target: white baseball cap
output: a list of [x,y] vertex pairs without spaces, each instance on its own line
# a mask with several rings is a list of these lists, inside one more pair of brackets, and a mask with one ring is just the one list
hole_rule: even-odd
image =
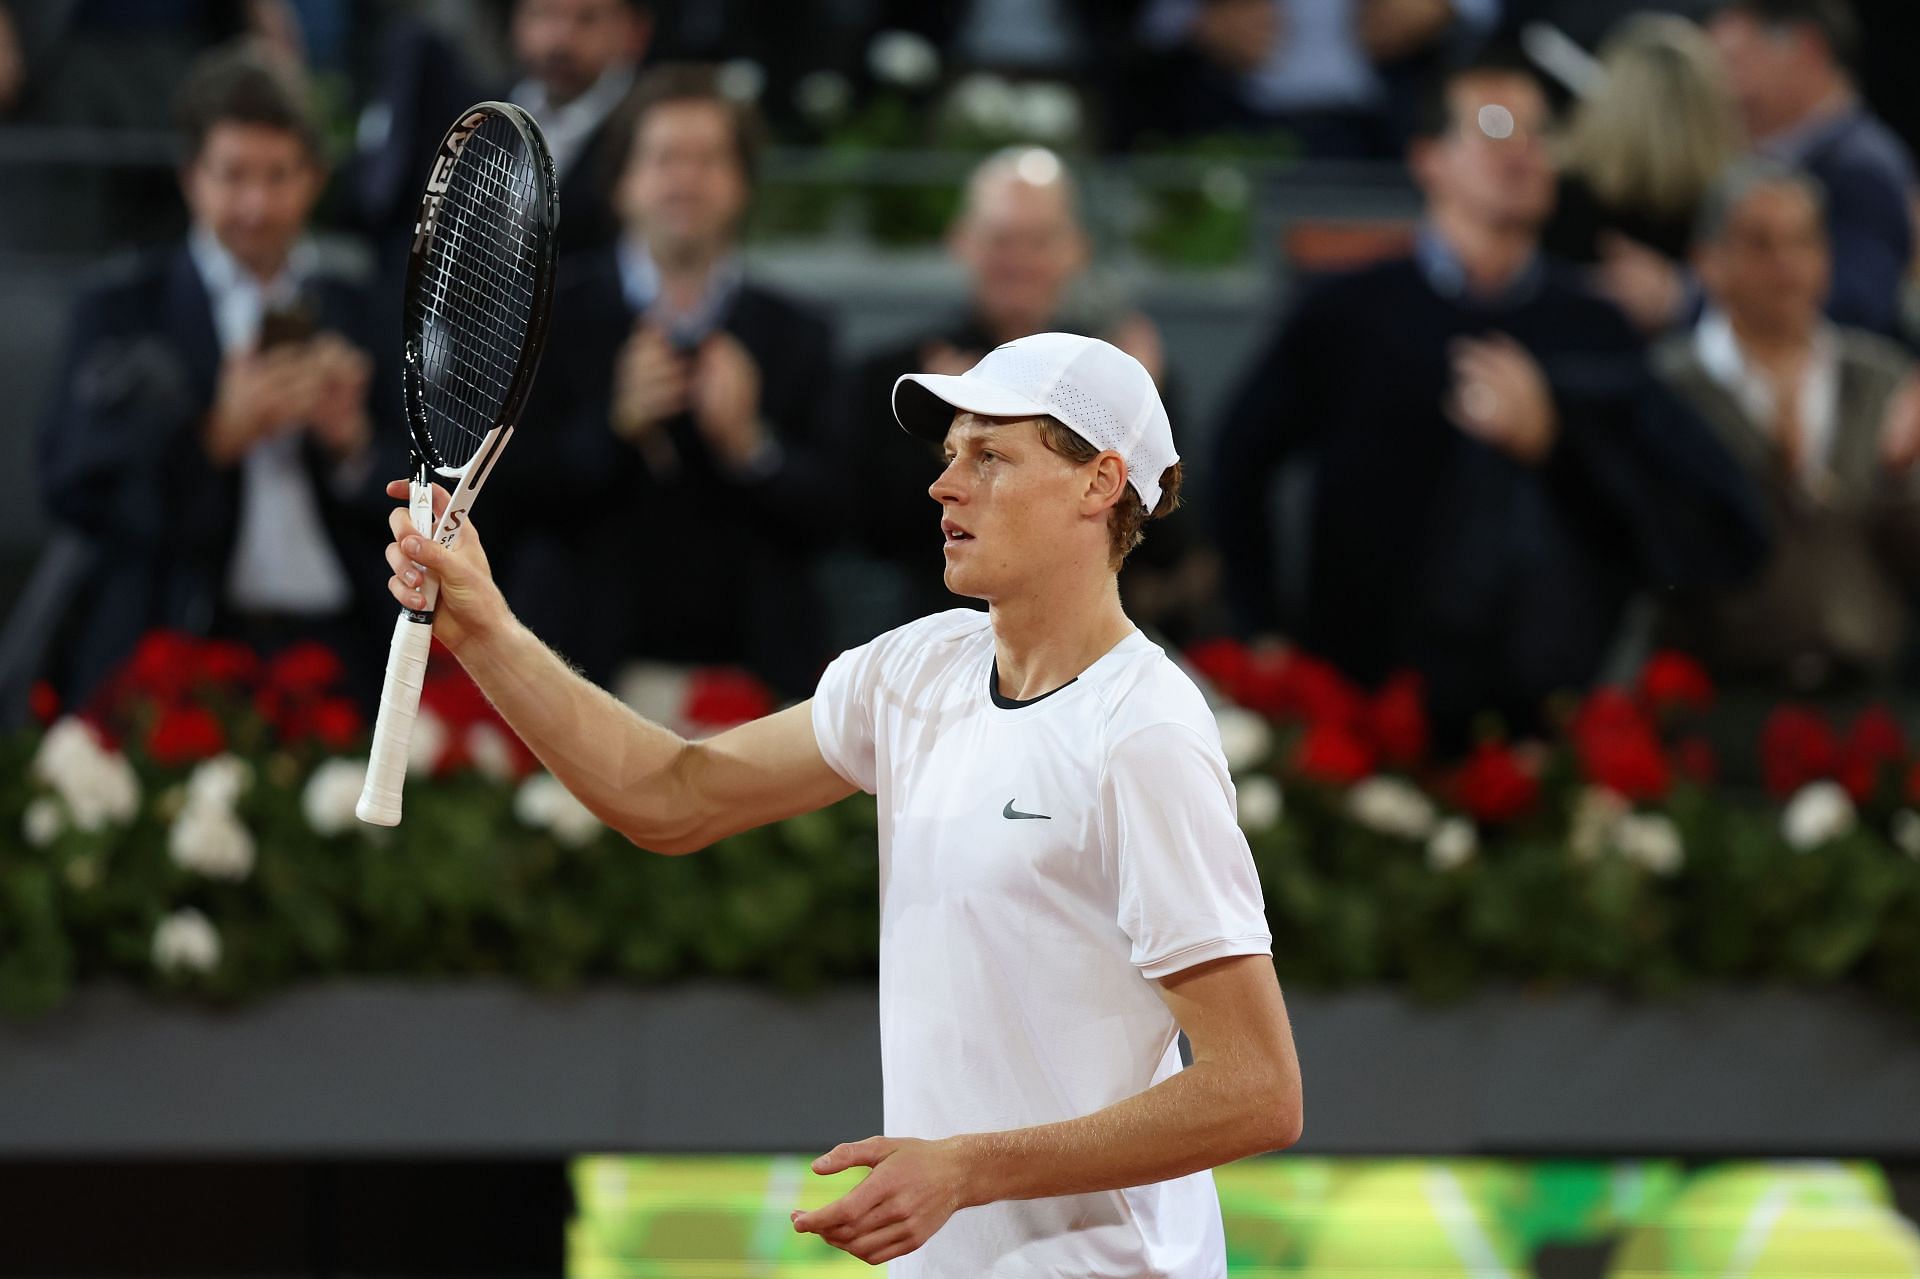
[[1159,504],[1161,474],[1178,461],[1169,420],[1152,378],[1137,359],[1102,340],[1058,332],[1033,335],[996,347],[963,375],[907,374],[895,381],[891,400],[896,419],[909,433],[938,444],[944,440],[956,409],[995,418],[1053,417],[1098,450],[1118,452],[1126,462],[1129,480],[1149,513]]

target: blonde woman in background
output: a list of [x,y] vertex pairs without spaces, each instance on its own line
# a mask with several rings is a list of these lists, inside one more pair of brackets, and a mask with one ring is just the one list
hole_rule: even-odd
[[1544,237],[1547,251],[1594,267],[1596,285],[1646,333],[1659,333],[1684,317],[1690,292],[1684,268],[1697,209],[1712,186],[1742,151],[1731,95],[1711,40],[1695,23],[1672,15],[1642,14],[1625,20],[1602,46],[1599,79],[1574,110],[1560,153],[1562,175],[1558,210]]

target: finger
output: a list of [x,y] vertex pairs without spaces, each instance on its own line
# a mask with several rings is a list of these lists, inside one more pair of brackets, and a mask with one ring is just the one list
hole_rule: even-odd
[[917,1250],[925,1241],[917,1237],[916,1233],[910,1232],[903,1238],[892,1244],[883,1247],[865,1259],[870,1265],[878,1265],[886,1263]]
[[415,563],[430,571],[441,572],[450,563],[452,553],[433,539],[410,531],[399,543],[402,552]]
[[805,1213],[794,1219],[794,1225],[797,1232],[822,1234],[839,1229],[858,1220],[873,1207],[881,1193],[873,1187],[872,1180],[863,1182],[845,1195],[822,1208]]
[[815,1159],[812,1166],[814,1172],[824,1175],[859,1166],[873,1166],[892,1152],[893,1145],[885,1138],[876,1136],[851,1143],[842,1143]]
[[395,600],[405,608],[420,609],[425,607],[425,596],[417,587],[409,586],[397,577],[389,577],[388,590]]
[[845,1244],[837,1245],[850,1254],[870,1263],[877,1264],[878,1254],[906,1242],[912,1238],[912,1230],[902,1223],[893,1223],[867,1233]]
[[406,499],[410,497],[410,483],[407,479],[390,480],[384,489],[387,496],[399,499]]
[[395,508],[389,515],[389,527],[396,544],[402,541],[407,537],[416,534],[409,507]]
[[422,584],[422,577],[419,571],[401,548],[398,542],[388,544],[385,553],[385,559],[395,576],[406,586],[416,588]]

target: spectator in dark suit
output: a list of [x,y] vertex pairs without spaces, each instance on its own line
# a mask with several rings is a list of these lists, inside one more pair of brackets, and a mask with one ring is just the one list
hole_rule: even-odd
[[1820,313],[1831,270],[1818,184],[1791,170],[1758,161],[1736,168],[1707,206],[1696,255],[1712,305],[1695,332],[1672,339],[1657,352],[1660,372],[1698,407],[1767,496],[1776,543],[1761,577],[1740,589],[1717,592],[1674,611],[1675,640],[1706,658],[1721,680],[1779,694],[1840,692],[1887,680],[1906,650],[1910,602],[1920,585],[1920,479],[1913,466],[1920,449],[1920,401],[1908,352],[1877,335],[1834,325]]
[[360,286],[322,275],[301,235],[324,181],[317,130],[277,71],[245,53],[222,52],[202,63],[183,90],[180,110],[188,154],[180,174],[193,228],[186,243],[133,264],[83,296],[40,442],[42,492],[55,517],[96,537],[107,550],[96,580],[81,594],[84,610],[59,677],[69,696],[84,698],[151,627],[232,637],[269,650],[304,637],[338,646],[364,691],[375,691],[386,605],[378,578],[363,571],[383,532],[383,483],[401,463],[393,426],[377,424],[370,404],[393,404],[397,386],[373,399],[374,352],[396,347],[369,330],[369,317],[386,313]]
[[[1040,332],[1068,331],[1102,337],[1139,359],[1170,399],[1159,332],[1147,315],[1129,308],[1086,306],[1073,292],[1091,264],[1091,244],[1081,224],[1073,177],[1052,151],[1024,146],[999,153],[983,162],[968,179],[966,201],[948,236],[948,251],[967,274],[967,308],[940,325],[897,344],[890,344],[862,361],[851,380],[846,416],[861,433],[852,457],[861,495],[858,536],[866,554],[890,568],[892,601],[866,620],[880,630],[959,603],[944,586],[936,507],[926,490],[941,466],[938,448],[900,431],[890,409],[893,384],[902,374],[926,371],[962,373],[995,346]],[[1181,628],[1212,594],[1216,570],[1197,544],[1196,531],[1184,512],[1176,512],[1130,557],[1121,579],[1131,616],[1146,626]]]
[[[1457,744],[1475,714],[1498,711],[1515,728],[1535,723],[1545,695],[1594,680],[1634,593],[1646,587],[1734,578],[1754,568],[1765,545],[1760,507],[1752,488],[1711,432],[1650,376],[1639,340],[1622,316],[1538,251],[1540,228],[1551,210],[1555,180],[1543,137],[1550,123],[1542,87],[1520,64],[1485,63],[1448,76],[1444,97],[1430,103],[1409,159],[1428,206],[1417,254],[1331,283],[1302,301],[1254,367],[1223,425],[1214,459],[1214,511],[1236,613],[1247,633],[1288,631],[1365,683],[1407,666],[1426,676],[1439,730]],[[1312,464],[1309,544],[1285,549],[1305,561],[1304,611],[1286,618],[1278,607],[1269,492],[1278,468],[1296,458]]]
[[758,132],[756,118],[721,93],[711,71],[671,65],[648,73],[614,126],[627,148],[615,197],[625,228],[618,242],[565,263],[554,307],[554,325],[528,417],[550,432],[501,483],[525,516],[526,544],[506,579],[515,608],[595,680],[606,683],[626,659],[748,664],[789,692],[808,689],[822,659],[810,573],[815,549],[830,541],[846,521],[844,460],[830,442],[834,377],[830,328],[815,311],[745,277],[737,235],[749,199]]
[[1912,160],[1903,143],[1860,102],[1849,69],[1858,57],[1859,30],[1846,0],[1734,0],[1712,19],[1710,30],[1721,51],[1752,146],[1762,155],[1808,171],[1827,194],[1827,233],[1833,260],[1833,282],[1826,313],[1837,322],[1888,335],[1898,334],[1900,291],[1913,254],[1912,203],[1916,193]]
[[488,86],[467,68],[452,41],[416,20],[396,21],[385,42],[379,90],[361,117],[360,150],[353,163],[353,198],[359,222],[381,239],[390,266],[400,242],[410,236],[424,178],[438,144],[455,113],[477,98],[501,95],[526,108],[539,123],[555,160],[561,210],[558,243],[562,253],[607,245],[618,235],[618,221],[610,201],[611,155],[619,146],[609,122],[631,89],[652,32],[651,8],[642,0],[514,0],[511,21],[512,47],[523,78],[513,86]]

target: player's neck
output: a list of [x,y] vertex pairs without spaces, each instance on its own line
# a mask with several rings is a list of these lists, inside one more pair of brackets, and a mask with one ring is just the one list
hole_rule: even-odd
[[993,601],[991,607],[1000,695],[1013,700],[1025,700],[1043,695],[1073,680],[1135,629],[1121,607],[1116,579],[1109,575],[1082,593],[1065,597],[1054,591]]

